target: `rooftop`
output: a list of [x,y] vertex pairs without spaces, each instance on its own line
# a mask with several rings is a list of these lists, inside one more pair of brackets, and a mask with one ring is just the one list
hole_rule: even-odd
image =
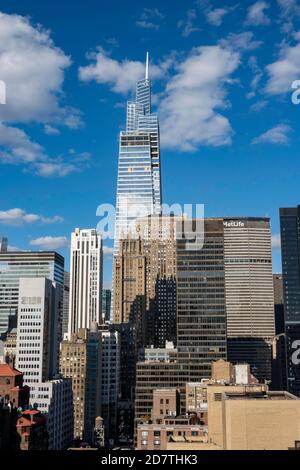
[[0,364],[0,377],[12,377],[22,375],[22,373],[16,369],[15,369],[11,367],[7,364]]
[[251,400],[278,400],[300,400],[300,398],[289,393],[285,391],[271,391],[267,392],[224,392],[225,399],[236,400],[244,400],[242,399]]

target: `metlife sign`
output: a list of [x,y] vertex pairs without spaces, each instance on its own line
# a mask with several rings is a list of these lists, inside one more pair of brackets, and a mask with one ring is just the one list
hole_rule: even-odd
[[223,222],[224,226],[224,227],[228,228],[235,227],[245,227],[245,223],[239,220],[233,220],[229,221],[225,221]]

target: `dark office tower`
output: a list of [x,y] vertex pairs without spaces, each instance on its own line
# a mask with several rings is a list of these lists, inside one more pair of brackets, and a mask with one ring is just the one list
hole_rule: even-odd
[[272,376],[271,389],[276,390],[286,390],[287,385],[286,382],[286,363],[285,340],[284,312],[283,295],[283,279],[282,274],[277,274],[273,274],[274,297],[275,319],[275,335],[272,346]]
[[224,250],[225,272],[228,351],[228,360],[233,363],[244,362],[250,364],[252,373],[260,380],[271,380],[271,346],[275,334],[274,315],[274,303],[270,222],[268,218],[241,217],[243,218],[224,218]]
[[184,222],[178,224],[184,223],[183,237],[177,240],[177,339],[178,361],[186,376],[186,381],[195,381],[211,375],[211,362],[220,359],[226,359],[227,355],[226,334],[225,280],[224,261],[224,240],[223,219],[205,219],[204,224],[204,239],[203,244],[199,241],[191,242],[195,237],[195,233],[197,229],[197,221],[193,220],[191,224]]
[[63,335],[68,332],[68,327],[69,307],[69,300],[70,280],[70,273],[69,273],[65,271],[64,273],[64,277],[63,298],[63,308],[62,329],[62,333]]
[[102,292],[102,317],[104,322],[108,322],[110,321],[111,303],[111,290],[107,289],[103,289]]
[[282,274],[275,273],[277,274],[273,274],[274,297],[275,317],[275,334],[278,335],[284,332],[285,328],[284,327],[284,311],[283,288],[283,278]]
[[284,302],[285,327],[286,341],[287,373],[287,386],[289,391],[296,395],[300,396],[300,206],[293,208],[280,208],[281,239],[283,284]]
[[[164,348],[166,344],[166,341],[171,341],[176,345],[177,338],[176,337],[176,293],[177,285],[175,276],[173,277],[157,278],[156,289],[156,294],[153,302],[155,306],[153,318],[153,330],[154,332],[153,341],[148,341],[148,345],[153,344],[155,348]],[[150,334],[152,329],[149,330]]]
[[117,403],[117,429],[116,438],[117,442],[131,444],[132,442],[134,429],[134,403],[136,379],[136,340],[135,327],[132,322],[104,325],[103,324],[102,329],[107,328],[109,332],[118,334],[120,340],[119,355],[120,359],[119,364],[119,375],[118,379],[119,383],[119,393]]

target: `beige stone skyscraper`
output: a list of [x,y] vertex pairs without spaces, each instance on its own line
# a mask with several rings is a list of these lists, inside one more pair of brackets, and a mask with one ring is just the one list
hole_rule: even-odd
[[153,215],[137,220],[137,231],[143,240],[144,250],[146,258],[146,319],[147,323],[146,328],[146,336],[145,341],[148,346],[153,345],[164,349],[166,340],[176,342],[176,232],[176,223],[178,217],[166,215]]
[[138,220],[136,226],[136,238],[130,238],[120,241],[119,253],[114,260],[114,323],[127,322],[137,318],[141,323],[141,332],[143,345],[153,344],[158,347],[164,347],[166,339],[176,341],[176,273],[175,216],[168,216],[152,215]]
[[138,346],[142,345],[144,334],[144,327],[146,292],[146,260],[143,243],[140,239],[119,240],[119,250],[118,254],[114,259],[114,290],[113,305],[114,323],[127,323],[131,321],[136,325],[136,329],[138,340]]

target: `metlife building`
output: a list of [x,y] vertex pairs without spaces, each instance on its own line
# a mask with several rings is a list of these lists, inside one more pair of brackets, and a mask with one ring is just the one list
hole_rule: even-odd
[[224,251],[227,333],[228,360],[234,363],[241,362],[248,362],[251,366],[252,371],[258,379],[271,379],[271,346],[275,333],[273,284],[272,275],[272,263],[271,240],[270,220],[266,218],[242,217],[244,218],[224,218]]

